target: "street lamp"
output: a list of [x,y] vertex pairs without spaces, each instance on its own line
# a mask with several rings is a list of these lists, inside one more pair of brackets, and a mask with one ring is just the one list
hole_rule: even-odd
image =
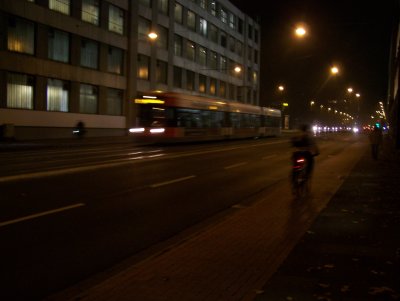
[[153,40],[157,39],[158,36],[157,33],[153,32],[150,32],[148,35],[148,38],[149,36],[150,40]]
[[295,35],[299,38],[303,38],[307,34],[307,30],[305,25],[303,24],[298,24],[295,29],[294,32]]
[[339,68],[336,66],[332,66],[330,70],[331,72],[331,74],[335,75],[339,73]]

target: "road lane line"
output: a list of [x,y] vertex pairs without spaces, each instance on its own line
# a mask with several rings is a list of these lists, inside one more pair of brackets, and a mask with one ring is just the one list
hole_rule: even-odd
[[[0,183],[4,183],[8,182],[39,178],[64,175],[88,171],[92,171],[101,169],[122,166],[132,164],[139,162],[144,159],[151,160],[158,160],[164,158],[163,156],[154,156],[150,157],[142,156],[137,156],[139,157],[121,159],[109,160],[108,162],[99,164],[99,162],[84,166],[66,168],[62,168],[57,170],[41,171],[34,172],[23,174],[19,174],[8,176],[0,176]],[[279,144],[286,143],[286,141],[270,141],[257,144],[253,144],[242,146],[222,148],[218,149],[195,151],[183,153],[173,154],[165,158],[171,159],[187,157],[197,155],[202,155],[210,153],[215,153],[222,152],[239,149],[253,147],[257,147],[261,145],[266,145]]]
[[72,205],[55,209],[46,211],[39,213],[30,215],[15,219],[3,222],[0,222],[0,227],[6,226],[20,222],[28,220],[33,219],[44,216],[56,213],[63,211],[74,209],[86,205],[83,203],[79,203]]
[[269,155],[262,158],[263,160],[267,160],[277,156],[277,154],[271,154],[273,155]]
[[192,178],[197,177],[194,175],[189,176],[180,178],[179,178],[172,180],[158,183],[150,185],[150,187],[155,188],[166,185],[171,184],[178,182],[179,182],[191,179]]
[[240,163],[235,164],[228,166],[224,167],[224,169],[230,169],[234,168],[247,164],[247,162],[242,162]]

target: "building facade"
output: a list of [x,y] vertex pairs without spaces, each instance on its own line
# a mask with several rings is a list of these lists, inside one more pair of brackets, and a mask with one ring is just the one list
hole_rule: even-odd
[[[127,129],[137,124],[135,98],[148,92],[161,91],[170,91],[259,105],[260,25],[226,0],[12,0],[0,0],[0,113],[1,137],[20,139],[67,138],[72,136],[73,129],[79,121],[84,122],[88,136],[127,136]],[[151,32],[157,33],[157,38],[151,41],[147,35]],[[234,71],[235,67],[240,67],[240,72]]]
[[400,100],[400,35],[400,0],[395,1],[395,19],[393,23],[393,28],[391,42],[391,47],[389,65],[389,78],[388,97],[386,107],[388,114],[390,129],[390,134],[395,148],[400,150],[400,110],[399,106]]

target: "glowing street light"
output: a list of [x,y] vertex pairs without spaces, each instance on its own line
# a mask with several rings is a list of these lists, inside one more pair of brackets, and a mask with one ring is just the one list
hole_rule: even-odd
[[281,86],[278,86],[279,91],[283,91],[285,89],[284,86],[280,85]]
[[157,33],[154,32],[150,32],[148,35],[148,37],[152,40],[158,39],[156,38],[158,37]]
[[336,66],[332,66],[330,70],[331,72],[331,74],[335,75],[339,73],[339,68]]
[[296,28],[295,31],[295,35],[300,38],[304,37],[305,36],[307,32],[305,28],[302,26],[300,26]]
[[234,70],[236,73],[240,73],[241,71],[241,67],[237,66],[234,68]]

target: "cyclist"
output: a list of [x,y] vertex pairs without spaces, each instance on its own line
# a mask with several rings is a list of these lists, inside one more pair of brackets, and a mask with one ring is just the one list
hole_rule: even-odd
[[292,145],[297,149],[293,153],[293,160],[295,160],[296,153],[300,152],[305,158],[307,162],[306,169],[307,173],[307,178],[309,179],[311,178],[314,166],[314,157],[319,155],[319,149],[317,144],[310,131],[309,125],[305,124],[300,127],[301,133],[297,136],[292,139]]

